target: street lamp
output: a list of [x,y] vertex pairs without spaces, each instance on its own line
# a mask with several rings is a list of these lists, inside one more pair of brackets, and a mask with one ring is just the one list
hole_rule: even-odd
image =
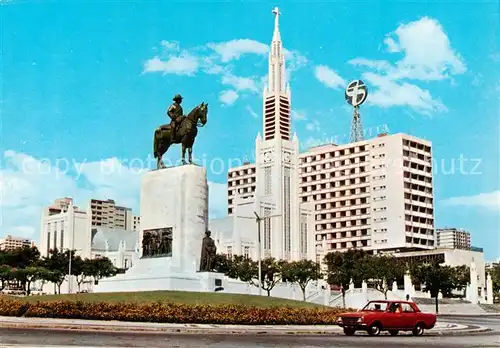
[[[258,251],[257,255],[258,261],[258,277],[259,291],[259,295],[262,296],[262,277],[261,272],[262,274],[261,257],[261,222],[268,219],[275,217],[279,217],[282,215],[280,214],[273,215],[271,216],[267,216],[261,217],[254,211],[255,218],[258,228]],[[253,217],[239,216],[237,217],[249,219],[254,219]]]
[[72,292],[72,283],[71,279],[72,275],[71,271],[72,267],[72,258],[74,247],[74,242],[75,232],[74,234],[76,218],[75,217],[75,209],[74,205],[71,205],[72,210],[72,214],[71,235],[71,248],[68,248],[68,255],[69,259],[68,268],[68,293],[71,294]]

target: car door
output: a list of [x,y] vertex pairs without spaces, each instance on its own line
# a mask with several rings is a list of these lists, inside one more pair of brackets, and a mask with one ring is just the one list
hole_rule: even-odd
[[409,329],[414,327],[416,324],[416,313],[410,304],[406,303],[402,303],[402,325],[403,323],[405,329]]
[[384,327],[388,329],[391,328],[398,329],[402,327],[402,324],[403,316],[402,312],[397,309],[400,308],[400,303],[396,302],[393,302],[388,308],[386,312],[384,313],[385,323],[383,323]]

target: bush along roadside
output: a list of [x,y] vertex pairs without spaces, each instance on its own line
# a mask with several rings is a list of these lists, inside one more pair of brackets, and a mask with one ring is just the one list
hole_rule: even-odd
[[338,309],[305,309],[284,307],[272,308],[258,308],[241,305],[229,305],[217,306],[153,303],[149,304],[92,302],[64,301],[28,303],[18,300],[10,300],[0,299],[0,316],[17,316],[45,318],[79,319],[94,320],[111,320],[135,322],[211,324],[269,325],[332,325],[342,311]]

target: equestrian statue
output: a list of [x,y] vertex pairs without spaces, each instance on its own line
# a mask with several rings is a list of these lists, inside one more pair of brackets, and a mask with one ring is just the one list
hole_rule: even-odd
[[208,105],[203,102],[195,107],[187,116],[183,115],[183,110],[181,106],[183,98],[180,94],[174,96],[172,105],[168,108],[167,113],[171,120],[170,124],[166,124],[159,127],[155,130],[153,149],[154,156],[157,160],[157,169],[166,168],[162,158],[172,144],[182,144],[182,163],[186,165],[185,156],[186,148],[188,151],[188,161],[192,165],[192,150],[198,131],[198,127],[203,127],[207,121]]

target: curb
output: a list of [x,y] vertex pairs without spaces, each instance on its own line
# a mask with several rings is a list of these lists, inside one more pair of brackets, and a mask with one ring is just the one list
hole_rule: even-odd
[[[344,334],[341,328],[337,326],[319,326],[315,328],[314,326],[305,327],[295,326],[255,326],[233,325],[182,324],[137,323],[106,322],[101,324],[88,323],[69,320],[69,323],[53,322],[43,318],[28,318],[31,320],[18,320],[21,318],[11,318],[15,320],[4,320],[0,319],[0,327],[10,329],[22,329],[85,332],[99,332],[108,333],[113,332],[117,333],[124,332],[131,334],[202,334],[225,335],[229,334],[250,335],[320,335],[343,336]],[[446,336],[487,332],[492,330],[486,327],[466,327],[455,329],[433,329],[428,331],[423,335],[430,336]],[[465,327],[462,325],[456,325],[459,327]]]

